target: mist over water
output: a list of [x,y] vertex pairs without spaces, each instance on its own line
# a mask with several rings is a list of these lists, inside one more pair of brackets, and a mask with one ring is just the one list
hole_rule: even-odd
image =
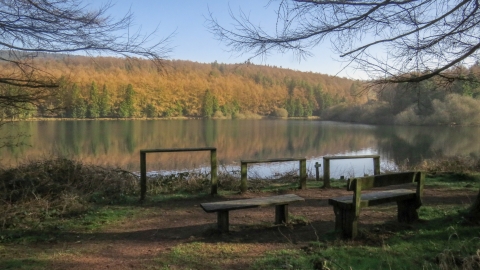
[[[315,162],[323,163],[323,156],[342,155],[362,155],[377,154],[381,156],[381,171],[393,170],[403,163],[416,164],[423,159],[457,155],[476,156],[480,154],[479,127],[434,127],[382,126],[364,125],[312,120],[211,120],[190,119],[182,120],[41,121],[35,122],[20,122],[0,128],[0,137],[9,137],[15,142],[22,142],[21,146],[0,148],[2,166],[10,166],[23,162],[55,156],[79,159],[86,163],[118,167],[135,172],[139,171],[139,150],[145,149],[216,147],[219,170],[240,171],[240,160],[303,157],[307,158],[307,170],[311,176],[315,174]],[[202,170],[209,166],[209,152],[180,152],[178,153],[159,153],[147,154],[147,171],[182,171],[195,169]],[[331,177],[350,177],[373,173],[373,161],[369,159],[353,159],[331,161]],[[253,176],[270,177],[276,174],[298,169],[298,162],[249,165],[249,175]]]

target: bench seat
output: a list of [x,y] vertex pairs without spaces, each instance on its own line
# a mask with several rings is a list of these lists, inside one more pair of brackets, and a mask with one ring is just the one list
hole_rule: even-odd
[[275,206],[275,224],[279,224],[288,222],[288,204],[293,202],[304,201],[304,198],[301,197],[294,194],[286,194],[277,196],[263,197],[226,201],[203,203],[199,204],[205,212],[210,213],[217,212],[217,221],[218,229],[223,232],[228,232],[229,228],[229,211],[234,210],[253,208],[269,206]]
[[[406,189],[396,189],[394,190],[390,190],[374,192],[363,194],[361,196],[360,207],[364,207],[373,206],[386,203],[399,201],[400,200],[407,200],[416,198],[416,190]],[[330,205],[335,206],[342,208],[349,209],[353,208],[353,196],[348,195],[343,197],[331,198],[328,201]]]

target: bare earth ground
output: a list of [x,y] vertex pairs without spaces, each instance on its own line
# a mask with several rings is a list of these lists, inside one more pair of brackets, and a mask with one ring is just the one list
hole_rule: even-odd
[[[253,193],[224,197],[181,200],[167,202],[138,208],[149,213],[138,219],[130,219],[93,233],[69,233],[60,239],[47,243],[6,246],[19,251],[20,257],[27,249],[30,254],[38,254],[39,258],[43,256],[49,260],[51,269],[149,269],[159,267],[162,257],[171,252],[173,248],[183,244],[194,243],[203,243],[213,245],[217,243],[232,243],[239,255],[222,260],[218,254],[211,258],[221,260],[219,265],[221,269],[246,269],[255,259],[272,250],[288,248],[306,248],[309,242],[316,241],[320,235],[333,232],[334,226],[334,216],[332,207],[328,205],[328,198],[350,194],[343,189],[308,189],[289,192],[305,198],[305,202],[294,203],[289,206],[290,216],[294,225],[272,225],[274,218],[274,207],[270,207],[230,211],[230,233],[220,234],[215,230],[216,214],[204,213],[199,204],[205,202],[265,196],[277,194]],[[396,221],[396,204],[362,209],[359,228],[378,234],[370,240],[357,240],[355,244],[364,244],[375,245],[381,235],[388,235],[389,231],[403,229]],[[461,190],[454,191],[441,188],[426,187],[424,193],[424,205],[432,206],[446,204],[462,205],[469,206],[477,192]],[[182,269],[182,264],[168,266],[172,269]]]

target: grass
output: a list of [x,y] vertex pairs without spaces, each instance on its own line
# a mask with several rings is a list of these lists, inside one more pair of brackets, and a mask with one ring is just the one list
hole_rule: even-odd
[[45,261],[40,260],[36,259],[12,259],[2,262],[2,264],[3,264],[1,269],[10,270],[20,270],[39,269],[45,269],[47,266],[45,262]]
[[0,231],[0,243],[19,243],[23,244],[47,242],[54,242],[66,232],[70,231],[81,232],[92,232],[104,228],[105,226],[115,224],[126,219],[132,218],[138,215],[138,212],[136,208],[131,206],[98,206],[73,217],[65,218],[52,218],[44,220],[33,227],[26,227],[28,228],[18,227],[12,228]]
[[428,185],[451,188],[452,189],[459,189],[478,190],[478,185],[476,184],[480,182],[480,173],[437,173],[431,174],[431,172],[428,176],[426,183]]
[[[209,175],[193,175],[178,174],[150,179],[147,199],[142,205],[138,201],[138,177],[118,169],[108,169],[82,164],[76,161],[56,159],[24,165],[10,170],[0,170],[0,229],[0,269],[48,269],[50,261],[57,256],[68,257],[83,251],[72,249],[49,251],[32,250],[25,247],[37,244],[59,243],[64,239],[101,231],[108,227],[115,226],[123,221],[142,218],[157,210],[153,206],[161,202],[209,197]],[[355,241],[339,240],[334,232],[320,235],[305,246],[300,247],[291,243],[289,248],[271,251],[265,250],[259,253],[251,252],[259,243],[234,243],[222,242],[212,243],[193,241],[176,245],[167,251],[155,255],[155,263],[150,265],[153,269],[223,269],[229,266],[243,265],[251,269],[465,269],[480,269],[480,231],[477,226],[465,226],[463,216],[466,210],[459,205],[421,206],[419,214],[423,221],[407,226],[400,226],[396,223],[380,225],[361,230],[359,238]],[[461,190],[479,191],[480,175],[470,169],[478,163],[470,163],[468,172],[460,170],[453,173],[441,173],[429,170],[426,181],[427,186],[451,190]],[[275,182],[252,178],[249,183],[250,192],[280,193],[298,189],[298,179],[291,175]],[[219,196],[226,196],[238,193],[239,179],[235,175],[219,174]],[[308,226],[310,222],[306,217],[291,215],[291,222]],[[308,180],[308,188],[319,188],[323,186],[323,181]],[[332,188],[345,188],[346,180],[331,181]],[[395,206],[385,206],[377,211],[394,211]],[[448,162],[451,167],[459,162]]]
[[[205,173],[177,173],[169,175],[159,175],[152,177],[148,180],[148,198],[143,204],[139,204],[138,185],[138,177],[130,173],[117,168],[103,168],[92,165],[84,164],[78,161],[59,158],[54,158],[41,161],[34,161],[21,165],[16,168],[0,169],[0,224],[0,243],[30,243],[51,241],[62,231],[93,231],[139,214],[138,207],[142,206],[142,213],[148,214],[147,206],[166,201],[182,200],[209,196],[210,188],[210,176]],[[292,177],[284,177],[279,181],[263,181],[259,179],[252,179],[249,184],[251,192],[281,191],[295,189],[298,185],[297,180]],[[240,181],[239,177],[226,173],[220,172],[219,177],[219,195],[223,196],[238,193]]]
[[[333,233],[322,236],[319,240],[311,243],[308,247],[300,249],[296,248],[273,251],[254,262],[253,269],[410,269],[480,269],[480,231],[477,226],[466,225],[464,218],[467,209],[461,207],[449,205],[434,206],[422,206],[419,210],[419,214],[422,218],[422,222],[417,223],[410,227],[391,231],[382,227],[376,231],[361,231],[358,241],[348,241],[338,240]],[[435,173],[430,171],[426,180],[426,185],[454,190],[458,189],[478,191],[480,180],[480,174],[473,172]],[[334,188],[345,188],[346,181],[331,181]]]
[[252,248],[253,244],[233,243],[208,243],[195,242],[191,243],[178,245],[170,250],[169,252],[158,257],[156,260],[164,269],[168,269],[180,267],[184,269],[225,269],[225,265],[232,265],[238,263],[245,255],[250,253],[250,249]]
[[[386,232],[381,230],[374,235],[363,232],[363,238],[356,242],[329,239],[325,237],[317,242],[312,242],[307,248],[299,249],[286,249],[268,253],[253,264],[253,269],[353,269],[480,269],[480,232],[477,227],[462,225],[460,210],[465,210],[452,207],[448,207],[440,210],[432,207],[422,207],[421,216],[426,217],[425,222],[415,224],[412,228],[395,232],[389,237],[383,240],[380,236]],[[375,244],[365,244],[365,240],[376,242]]]

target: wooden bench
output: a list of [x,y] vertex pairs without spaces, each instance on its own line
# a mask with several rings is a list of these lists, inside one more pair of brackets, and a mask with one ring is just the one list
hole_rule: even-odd
[[247,191],[247,176],[248,164],[259,163],[267,163],[288,162],[297,161],[299,162],[300,178],[299,188],[302,189],[306,189],[307,172],[306,171],[306,158],[274,158],[276,159],[254,160],[241,160],[241,181],[240,188],[242,193]]
[[270,206],[275,204],[275,224],[288,223],[288,204],[293,202],[304,201],[304,198],[298,196],[293,194],[285,194],[287,195],[282,195],[267,197],[261,197],[257,198],[236,200],[216,202],[206,203],[202,203],[200,204],[204,211],[208,213],[217,212],[217,221],[218,229],[223,232],[228,232],[229,228],[229,211],[234,210]]
[[[425,177],[423,172],[402,172],[396,173],[384,174],[352,179],[349,179],[346,190],[354,192],[352,196],[345,196],[334,198],[330,198],[328,202],[334,207],[335,219],[335,230],[341,230],[343,237],[354,238],[357,236],[357,228],[360,211],[360,208],[392,202],[396,202],[398,207],[398,221],[404,223],[409,223],[418,219],[417,209],[421,206],[424,182]],[[362,194],[362,191],[379,187],[388,187],[388,190],[376,191]],[[397,185],[410,184],[416,184],[411,186],[411,188],[400,187]]]

